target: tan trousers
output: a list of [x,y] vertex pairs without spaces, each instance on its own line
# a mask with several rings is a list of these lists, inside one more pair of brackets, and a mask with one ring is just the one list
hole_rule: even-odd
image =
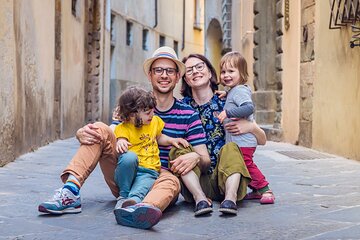
[[101,169],[104,176],[104,178],[112,193],[115,197],[119,197],[119,189],[116,184],[114,180],[114,174],[117,164],[117,155],[115,147],[116,145],[116,139],[114,134],[110,127],[105,124],[101,122],[96,122],[95,125],[99,127],[98,132],[103,138],[99,144],[87,145],[82,144],[70,162],[61,175],[61,180],[65,183],[67,179],[69,174],[74,175],[79,181],[82,186],[99,162],[99,164]]
[[[64,184],[68,177],[68,174],[72,174],[79,180],[81,185],[82,185],[97,165],[99,163],[106,182],[115,198],[119,196],[119,189],[114,180],[114,174],[117,164],[117,154],[115,149],[116,141],[114,133],[106,124],[100,122],[94,123],[99,127],[98,132],[102,136],[102,140],[100,144],[88,145],[81,145],[69,164],[63,172],[61,178]],[[159,177],[155,182],[152,188],[142,202],[147,203],[157,207],[163,211],[171,204],[176,201],[180,191],[180,184],[179,179],[170,172],[164,169],[161,169]]]

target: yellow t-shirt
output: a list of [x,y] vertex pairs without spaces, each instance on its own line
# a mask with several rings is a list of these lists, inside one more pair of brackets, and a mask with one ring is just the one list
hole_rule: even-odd
[[127,149],[137,154],[139,162],[139,166],[155,170],[160,171],[161,164],[159,154],[159,150],[157,142],[156,137],[160,135],[163,128],[164,128],[165,124],[159,116],[154,116],[150,124],[141,126],[140,128],[135,127],[132,123],[124,122],[117,125],[114,131],[116,138],[126,138],[132,145]]

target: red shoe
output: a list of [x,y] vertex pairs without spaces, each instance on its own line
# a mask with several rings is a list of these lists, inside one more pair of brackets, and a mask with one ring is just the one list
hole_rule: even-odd
[[262,197],[262,195],[257,191],[253,191],[251,192],[246,194],[246,197],[245,195],[244,200],[248,200],[261,199]]
[[275,198],[275,197],[272,191],[270,190],[267,191],[261,195],[260,202],[262,204],[274,204]]

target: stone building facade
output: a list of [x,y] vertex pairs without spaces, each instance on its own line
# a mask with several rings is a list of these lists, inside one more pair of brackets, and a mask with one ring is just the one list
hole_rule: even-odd
[[[173,47],[177,53],[180,59],[185,56],[193,52],[198,52],[202,53],[204,50],[204,24],[203,20],[204,14],[204,0],[175,0],[171,1],[163,0],[153,0],[149,1],[146,0],[112,1],[111,36],[111,96],[110,105],[115,107],[118,96],[128,85],[140,85],[149,89],[151,88],[150,84],[142,69],[142,64],[146,58],[151,57],[152,52],[159,47],[164,45]],[[177,90],[177,96],[180,96]]]
[[217,1],[208,0],[205,5],[205,53],[213,62],[216,67],[219,58],[225,51],[234,50],[240,51],[248,61],[249,65],[250,79],[254,92],[253,97],[256,107],[256,120],[266,132],[269,140],[282,141],[293,143],[354,159],[360,160],[359,138],[360,130],[360,97],[359,93],[360,79],[360,49],[359,45],[360,13],[360,2],[355,0],[344,1],[334,0],[329,1],[313,0],[278,0],[274,1],[260,0],[227,0]]
[[180,58],[192,52],[203,52],[204,0],[128,0],[124,1],[96,0],[56,0],[52,1],[34,0],[2,0],[0,10],[0,167],[22,154],[26,153],[57,139],[74,136],[76,130],[88,122],[102,121],[108,124],[112,110],[121,91],[129,85],[150,86],[142,69],[142,63],[158,46],[167,45],[175,48]]

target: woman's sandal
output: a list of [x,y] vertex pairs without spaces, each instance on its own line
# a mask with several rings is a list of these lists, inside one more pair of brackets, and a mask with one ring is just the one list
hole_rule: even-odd
[[213,206],[210,200],[209,199],[210,203],[206,200],[201,200],[203,201],[198,202],[195,207],[194,212],[195,216],[198,216],[210,213],[213,211]]
[[230,200],[224,200],[220,205],[219,211],[223,213],[224,214],[228,214],[237,215],[237,207],[236,203]]

